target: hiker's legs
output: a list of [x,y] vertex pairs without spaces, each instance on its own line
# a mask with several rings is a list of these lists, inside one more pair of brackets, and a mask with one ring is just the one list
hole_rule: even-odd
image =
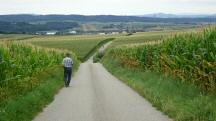
[[64,67],[64,78],[65,86],[67,86],[68,75],[68,71],[66,67]]
[[69,68],[65,67],[64,70],[64,76],[65,86],[69,86],[71,78],[72,68]]
[[67,85],[69,86],[71,79],[72,70],[71,67],[68,71],[68,78]]

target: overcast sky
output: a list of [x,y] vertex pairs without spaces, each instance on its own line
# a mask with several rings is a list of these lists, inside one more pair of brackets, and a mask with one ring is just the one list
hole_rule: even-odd
[[140,15],[152,13],[157,13],[161,12],[165,13],[186,14],[209,14],[216,13],[216,0],[0,0],[0,14],[18,14],[22,13],[39,14],[72,14],[95,15],[111,15],[109,14],[116,15]]

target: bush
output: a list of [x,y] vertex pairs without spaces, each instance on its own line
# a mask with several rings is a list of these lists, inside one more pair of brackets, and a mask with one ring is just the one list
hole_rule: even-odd
[[104,52],[98,51],[100,52],[97,52],[95,56],[93,58],[93,62],[96,63],[100,61],[104,55]]

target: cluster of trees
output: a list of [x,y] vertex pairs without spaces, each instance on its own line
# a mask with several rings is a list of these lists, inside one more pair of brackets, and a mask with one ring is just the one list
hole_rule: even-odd
[[44,24],[33,24],[26,22],[12,22],[0,21],[0,33],[34,33],[38,31],[46,31],[55,30],[59,31],[69,29],[71,29],[75,27],[79,27],[79,24],[76,22],[47,22]]

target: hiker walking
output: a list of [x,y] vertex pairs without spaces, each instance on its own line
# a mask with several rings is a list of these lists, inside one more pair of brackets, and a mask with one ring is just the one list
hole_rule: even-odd
[[70,57],[70,54],[68,53],[66,53],[66,57],[63,59],[62,63],[64,67],[64,75],[65,87],[68,87],[70,83],[71,79],[72,69],[73,61]]

